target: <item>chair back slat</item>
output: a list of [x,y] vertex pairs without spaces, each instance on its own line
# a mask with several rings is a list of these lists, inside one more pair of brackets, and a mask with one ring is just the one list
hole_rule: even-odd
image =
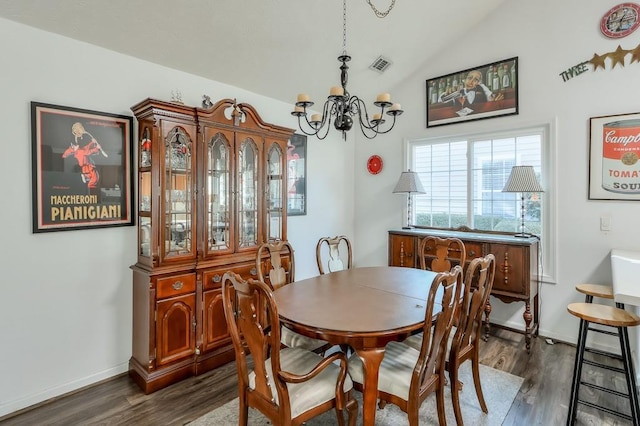
[[[295,267],[294,250],[289,241],[266,242],[259,246],[256,256],[256,267],[258,275],[258,280],[264,282],[274,290],[292,282],[295,280]],[[268,260],[262,259],[268,255]]]
[[[453,323],[454,313],[459,303],[462,284],[462,267],[456,264],[451,271],[438,273],[431,286],[427,300],[425,315],[425,323],[423,327],[423,336],[420,353],[416,366],[419,372],[412,380],[418,380],[420,388],[431,386],[432,376],[440,374],[444,371],[444,366],[447,342]],[[433,326],[431,320],[433,318],[436,302],[440,303],[441,309]],[[441,295],[441,299],[436,301],[437,295]]]
[[451,270],[453,266],[460,265],[464,271],[466,259],[466,250],[463,242],[457,238],[443,238],[435,236],[427,236],[421,240],[419,248],[420,263],[421,269],[430,270],[434,272],[443,272]]
[[496,264],[494,254],[488,254],[487,256],[473,259],[469,265],[465,279],[464,293],[462,303],[460,307],[460,316],[453,342],[451,347],[456,347],[458,351],[464,348],[477,343],[481,333],[482,317],[486,305],[493,286]]
[[[316,257],[319,273],[322,274],[344,270],[346,260],[346,269],[352,269],[352,245],[348,238],[344,236],[336,236],[334,237],[324,237],[319,240],[316,246]],[[325,251],[327,255],[327,259],[323,258]],[[325,272],[325,263],[327,268]]]

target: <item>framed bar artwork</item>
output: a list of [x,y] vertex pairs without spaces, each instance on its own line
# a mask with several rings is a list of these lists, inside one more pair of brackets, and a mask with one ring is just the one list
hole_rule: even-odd
[[518,57],[511,58],[471,68],[426,80],[426,128],[495,117],[518,114]]
[[594,117],[590,118],[589,200],[640,200],[640,113],[614,115]]
[[132,117],[108,113],[35,102],[31,102],[32,146],[32,193],[33,233],[119,226],[132,226],[134,222],[134,209],[132,187]]
[[306,158],[307,136],[299,134],[293,134],[287,144],[287,189],[288,193],[287,200],[287,216],[306,215],[306,207],[307,203],[306,192]]

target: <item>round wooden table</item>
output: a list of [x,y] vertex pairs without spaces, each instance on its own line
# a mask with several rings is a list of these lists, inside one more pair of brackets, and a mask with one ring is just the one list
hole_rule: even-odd
[[[377,399],[378,371],[388,342],[402,340],[423,327],[427,296],[436,273],[419,269],[396,267],[362,267],[331,273],[295,282],[282,287],[273,292],[281,321],[289,328],[306,336],[324,340],[336,345],[349,344],[362,360],[365,373],[363,399],[363,426],[374,426]],[[435,307],[433,312],[439,312],[439,308]]]

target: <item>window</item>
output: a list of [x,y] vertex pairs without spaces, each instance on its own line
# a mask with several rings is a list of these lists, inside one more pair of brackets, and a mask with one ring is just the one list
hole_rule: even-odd
[[[543,254],[551,255],[550,241],[551,229],[550,185],[544,184],[550,181],[548,174],[550,169],[549,146],[550,125],[497,133],[414,140],[407,143],[408,169],[418,172],[426,193],[414,195],[411,223],[417,226],[452,228],[467,226],[473,229],[517,233],[521,230],[522,195],[524,194],[525,232],[541,237]],[[516,165],[532,165],[545,193],[507,193],[502,191],[509,177],[511,168]],[[544,255],[543,260],[547,274],[553,270],[552,256]]]

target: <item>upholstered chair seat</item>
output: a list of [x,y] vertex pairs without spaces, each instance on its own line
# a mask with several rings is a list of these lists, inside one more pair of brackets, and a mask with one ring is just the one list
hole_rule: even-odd
[[[291,405],[291,416],[295,417],[335,398],[336,384],[340,370],[338,365],[330,364],[327,368],[311,380],[300,383],[287,383]],[[281,369],[290,373],[301,375],[309,372],[323,360],[322,356],[297,347],[292,348],[283,348],[280,352]],[[274,377],[271,366],[270,358],[265,361],[265,368],[268,374],[268,379],[276,404],[279,403],[274,381]],[[343,388],[344,393],[351,391],[353,384],[351,379],[347,374]],[[255,390],[255,373],[253,370],[249,375],[249,387]]]

